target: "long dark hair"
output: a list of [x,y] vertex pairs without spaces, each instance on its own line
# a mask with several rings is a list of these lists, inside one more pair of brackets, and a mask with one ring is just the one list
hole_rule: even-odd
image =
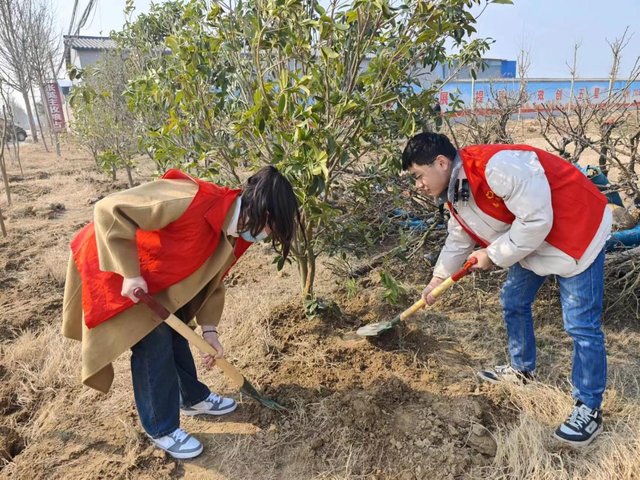
[[297,198],[289,181],[273,166],[266,166],[261,168],[252,176],[248,180],[242,193],[239,231],[243,232],[248,231],[255,237],[263,231],[266,225],[270,227],[273,247],[286,259],[289,254],[295,235],[296,228],[300,220]]

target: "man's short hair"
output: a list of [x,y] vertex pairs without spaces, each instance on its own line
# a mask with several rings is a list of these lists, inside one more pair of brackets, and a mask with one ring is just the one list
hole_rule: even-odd
[[457,155],[457,151],[446,135],[430,132],[425,132],[417,135],[410,139],[405,148],[402,155],[402,169],[407,170],[412,164],[421,165],[431,165],[439,155],[443,155],[450,160],[453,161]]

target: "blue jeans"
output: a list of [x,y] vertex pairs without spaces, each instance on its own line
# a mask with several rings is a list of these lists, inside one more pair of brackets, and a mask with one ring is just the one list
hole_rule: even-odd
[[[602,310],[604,287],[604,265],[605,255],[603,250],[589,267],[581,274],[568,278],[558,277],[565,330],[573,340],[573,367],[572,372],[573,396],[591,408],[600,408],[607,378],[607,367],[604,337],[600,322]],[[546,279],[516,264],[509,269],[507,279],[502,289],[501,302],[507,331],[512,367],[521,371],[533,371],[536,367],[536,349],[531,306],[539,290]]]
[[190,407],[206,399],[210,393],[209,388],[198,380],[194,360],[187,341],[165,323],[161,323],[145,337],[132,347],[131,368],[135,401],[142,425],[149,436],[157,438],[167,435],[180,426],[180,406]]

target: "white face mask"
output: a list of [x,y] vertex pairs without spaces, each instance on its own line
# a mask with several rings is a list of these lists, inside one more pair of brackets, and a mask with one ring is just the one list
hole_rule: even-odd
[[245,241],[253,243],[257,243],[262,241],[268,237],[268,234],[264,231],[260,232],[257,237],[252,236],[250,232],[246,231],[241,233],[241,236]]

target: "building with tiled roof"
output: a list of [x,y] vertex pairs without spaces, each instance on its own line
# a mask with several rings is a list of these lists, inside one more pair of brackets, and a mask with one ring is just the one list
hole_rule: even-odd
[[116,48],[116,43],[111,37],[87,36],[64,36],[66,59],[65,57],[66,64],[78,68],[84,68],[99,61],[102,56],[105,52]]

